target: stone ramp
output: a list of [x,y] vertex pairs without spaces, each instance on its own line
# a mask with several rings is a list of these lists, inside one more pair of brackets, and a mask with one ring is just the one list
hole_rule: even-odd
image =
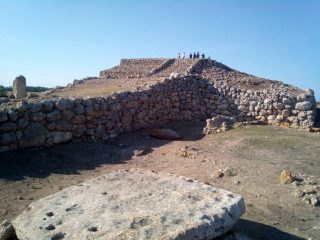
[[13,222],[18,239],[25,240],[90,239],[100,240],[105,239],[140,239],[163,239],[211,239],[227,232],[245,211],[244,201],[242,197],[233,193],[204,184],[192,179],[164,173],[155,173],[150,171],[138,169],[133,169],[128,171],[124,170],[115,171],[75,186],[67,188],[57,193],[34,202],[19,216]]

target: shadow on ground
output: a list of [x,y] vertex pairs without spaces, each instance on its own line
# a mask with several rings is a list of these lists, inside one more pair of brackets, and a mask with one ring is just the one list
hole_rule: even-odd
[[[252,221],[241,219],[239,219],[232,231],[229,232],[225,235],[211,240],[220,240],[233,239],[234,233],[239,232],[243,233],[247,236],[252,238],[254,240],[304,240],[304,238],[299,237],[282,231],[274,227]],[[20,240],[15,236],[7,240]]]
[[316,114],[315,127],[316,127],[320,128],[320,104],[317,104]]
[[[71,143],[53,146],[49,148],[29,149],[15,151],[4,153],[0,153],[0,179],[5,179],[15,181],[23,180],[25,177],[38,178],[45,178],[52,174],[80,174],[80,170],[92,170],[104,164],[121,164],[125,163],[131,159],[137,150],[144,150],[146,154],[152,152],[154,148],[162,146],[172,141],[156,139],[149,136],[149,129],[144,130],[134,133],[125,134],[115,139],[103,142],[102,141],[94,143],[87,142]],[[193,141],[201,139],[203,136],[202,131],[203,127],[203,123],[174,123],[167,126],[172,129],[182,133],[182,141]]]
[[282,231],[274,227],[260,223],[248,220],[243,219],[239,219],[234,228],[234,231],[238,232],[242,232],[253,239],[266,240],[303,240],[305,239]]

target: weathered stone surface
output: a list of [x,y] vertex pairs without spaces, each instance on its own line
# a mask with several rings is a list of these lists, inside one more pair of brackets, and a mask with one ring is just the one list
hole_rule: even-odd
[[5,132],[13,131],[17,129],[16,123],[11,122],[7,122],[1,125],[0,126],[0,133]]
[[26,78],[23,76],[21,75],[17,77],[16,78],[13,82],[13,93],[15,98],[18,99],[25,98],[26,96]]
[[311,110],[313,105],[312,104],[312,103],[308,101],[303,101],[305,102],[298,102],[295,107],[295,109],[302,111],[306,111]]
[[7,112],[8,111],[0,111],[0,122],[3,122],[7,120],[8,119]]
[[61,99],[56,103],[56,107],[60,110],[64,110],[70,107],[71,105],[71,101],[68,99]]
[[44,100],[43,103],[43,108],[44,112],[45,112],[47,113],[52,111],[54,107],[54,102],[51,100]]
[[45,120],[46,114],[41,112],[36,112],[38,113],[33,113],[31,117],[32,120],[37,122],[38,121],[42,121],[44,118]]
[[105,127],[101,125],[100,125],[95,129],[94,134],[97,138],[103,138],[106,134]]
[[174,131],[170,129],[152,129],[150,132],[150,136],[162,139],[175,140],[177,140],[181,138],[180,134],[175,131]]
[[49,140],[53,142],[51,143],[57,144],[67,142],[71,140],[72,140],[72,134],[69,132],[63,132],[58,131],[54,132],[50,132],[49,138],[51,139]]
[[60,112],[56,110],[56,111],[51,112],[47,114],[47,117],[48,121],[53,121],[57,120],[61,118],[61,116]]
[[12,224],[11,221],[7,220],[5,220],[1,223],[0,230],[0,240],[5,240],[14,239],[15,235],[15,232]]
[[283,170],[279,177],[279,180],[281,184],[287,184],[292,183],[294,179],[290,171],[288,170]]
[[219,115],[215,117],[214,117],[211,119],[207,119],[206,122],[206,126],[203,131],[204,134],[217,133],[217,132],[226,131],[228,130],[230,126],[232,126],[235,122],[234,118],[226,116]]
[[20,147],[25,148],[31,147],[35,147],[40,146],[45,144],[45,131],[44,127],[40,124],[36,123],[33,123],[29,125],[23,133],[23,134],[20,141]]
[[8,145],[15,142],[16,139],[16,135],[12,132],[8,132],[10,133],[1,134],[0,137],[0,145]]
[[84,134],[85,130],[86,130],[85,125],[77,125],[73,126],[73,128],[72,133],[73,137],[80,137]]
[[14,122],[18,119],[18,115],[17,112],[10,110],[8,112],[9,119]]
[[42,103],[31,103],[33,104],[29,104],[29,111],[33,113],[41,111],[42,107]]
[[245,209],[243,197],[230,192],[210,186],[188,178],[161,173],[157,174],[146,170],[133,169],[129,171],[121,170],[112,172],[73,187],[66,188],[62,191],[31,204],[28,209],[15,219],[13,223],[18,238],[22,240],[55,239],[97,239],[179,239],[210,239],[226,233],[243,213]]

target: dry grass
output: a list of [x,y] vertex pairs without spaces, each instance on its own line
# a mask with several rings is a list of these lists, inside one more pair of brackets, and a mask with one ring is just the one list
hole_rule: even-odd
[[100,97],[109,95],[115,92],[132,91],[136,90],[138,87],[143,88],[149,85],[152,85],[156,83],[164,80],[163,76],[158,78],[147,78],[125,79],[104,79],[90,80],[85,83],[74,86],[70,88],[66,88],[56,91],[48,96],[75,97],[98,96]]

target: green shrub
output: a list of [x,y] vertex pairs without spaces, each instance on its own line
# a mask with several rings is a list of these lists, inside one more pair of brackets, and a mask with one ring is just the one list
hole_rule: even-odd
[[6,97],[7,96],[7,92],[4,86],[0,85],[0,97]]

